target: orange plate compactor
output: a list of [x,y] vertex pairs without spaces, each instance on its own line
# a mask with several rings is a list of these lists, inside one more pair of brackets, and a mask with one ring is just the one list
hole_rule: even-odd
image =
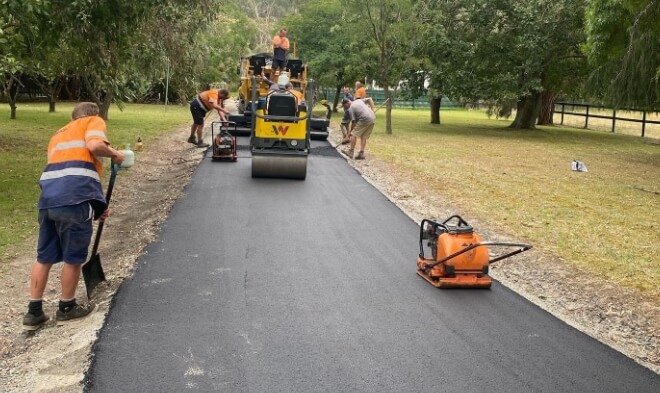
[[[475,233],[473,228],[458,215],[454,215],[442,222],[437,222],[426,219],[422,220],[420,227],[420,252],[417,262],[417,273],[427,281],[438,288],[491,288],[492,280],[488,275],[490,264],[512,256],[530,249],[530,245],[520,243],[484,242],[481,236]],[[513,247],[517,249],[491,258],[489,247]],[[425,258],[423,241],[427,239],[427,245],[430,249],[433,258]]]

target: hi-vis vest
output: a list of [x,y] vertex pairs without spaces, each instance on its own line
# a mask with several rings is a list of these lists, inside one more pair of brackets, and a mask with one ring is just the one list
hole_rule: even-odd
[[206,108],[207,112],[213,109],[213,103],[219,104],[219,90],[208,90],[199,94],[196,98],[201,107]]
[[40,178],[41,195],[38,204],[39,209],[76,205],[85,202],[90,202],[95,211],[95,217],[99,216],[108,208],[104,197],[101,182],[101,178],[103,169],[102,164],[87,148],[86,143],[93,139],[98,139],[107,143],[105,122],[99,116],[88,116],[72,121],[54,134],[48,145],[48,162]]

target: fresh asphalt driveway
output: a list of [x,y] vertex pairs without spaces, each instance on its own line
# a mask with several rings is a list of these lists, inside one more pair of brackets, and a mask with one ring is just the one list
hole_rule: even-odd
[[157,240],[137,262],[135,274],[120,287],[95,347],[85,391],[92,392],[515,392],[660,392],[660,377],[610,348],[576,330],[496,282],[491,290],[438,290],[416,275],[415,263],[418,252],[418,226],[355,171],[325,142],[315,142],[306,180],[251,179],[249,151],[241,148],[238,163],[202,161],[183,197],[174,206]]

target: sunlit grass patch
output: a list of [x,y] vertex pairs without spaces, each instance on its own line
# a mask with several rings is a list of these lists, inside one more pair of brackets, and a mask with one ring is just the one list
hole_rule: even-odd
[[[5,258],[18,252],[26,246],[25,241],[36,234],[37,222],[37,214],[36,205],[39,194],[38,179],[46,163],[46,151],[49,139],[55,132],[69,121],[74,103],[57,103],[57,112],[48,114],[48,105],[43,103],[19,103],[16,120],[9,119],[9,108],[7,104],[0,105],[0,171],[0,258]],[[107,124],[109,140],[115,145],[135,143],[140,136],[145,145],[159,135],[172,130],[178,125],[189,121],[190,114],[187,106],[172,106],[134,105],[126,105],[124,112],[115,107],[111,108]]]

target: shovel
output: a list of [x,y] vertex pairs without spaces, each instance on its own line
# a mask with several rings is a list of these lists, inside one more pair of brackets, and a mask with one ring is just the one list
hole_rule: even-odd
[[[92,293],[98,284],[106,280],[102,266],[100,256],[98,253],[98,248],[100,239],[104,225],[104,221],[101,221],[98,225],[90,260],[82,266],[82,273],[87,293],[88,300],[91,297]],[[106,195],[106,201],[109,206],[114,185],[117,173],[120,167],[115,164],[111,164],[111,175]]]
[[389,98],[388,97],[385,101],[380,104],[374,112],[375,113],[383,107],[384,107],[386,103],[391,99]]

